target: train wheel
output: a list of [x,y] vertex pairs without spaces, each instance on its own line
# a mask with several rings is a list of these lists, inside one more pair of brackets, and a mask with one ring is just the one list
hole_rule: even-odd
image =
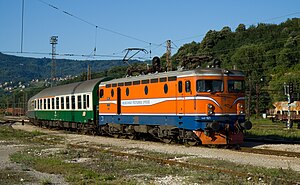
[[135,134],[130,134],[132,135],[128,135],[128,138],[132,140],[133,140],[137,139],[137,135]]
[[163,142],[168,144],[172,143],[173,139],[169,138],[164,138],[160,140],[164,141]]
[[190,140],[186,142],[187,144],[191,146],[195,146],[198,145],[198,141],[192,140]]
[[113,134],[112,136],[115,138],[120,138],[120,134]]

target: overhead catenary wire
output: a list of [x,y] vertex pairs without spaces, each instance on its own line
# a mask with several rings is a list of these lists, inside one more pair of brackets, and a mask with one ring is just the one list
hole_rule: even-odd
[[[154,43],[141,39],[125,34],[121,33],[117,31],[111,30],[113,29],[106,28],[102,26],[100,26],[84,19],[80,17],[68,12],[69,11],[62,10],[56,6],[53,5],[42,0],[36,0],[38,1],[46,5],[47,5],[52,8],[62,12],[63,13],[74,18],[83,22],[87,24],[96,28],[96,29],[100,29],[105,31],[119,35],[130,39],[145,43],[150,44],[150,43],[152,44]],[[158,44],[153,44],[156,45]]]

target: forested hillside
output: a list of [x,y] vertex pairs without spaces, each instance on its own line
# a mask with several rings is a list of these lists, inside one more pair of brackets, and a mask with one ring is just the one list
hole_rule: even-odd
[[[51,77],[51,59],[47,58],[39,58],[19,57],[11,55],[8,55],[0,53],[0,83],[11,81],[25,81],[23,82],[29,81],[33,79],[45,79]],[[56,59],[56,73],[58,77],[63,77],[69,75],[79,75],[82,73],[87,71],[87,66],[90,65],[93,72],[97,72],[106,70],[114,66],[122,66],[125,64],[120,60],[76,60]]]
[[265,108],[268,103],[270,107],[270,99],[273,101],[284,100],[283,89],[283,83],[293,82],[296,89],[293,95],[294,99],[299,97],[300,71],[300,18],[294,18],[282,23],[278,25],[272,24],[260,24],[246,28],[242,23],[233,31],[228,27],[224,27],[221,31],[210,30],[201,42],[193,42],[182,46],[176,54],[171,58],[175,66],[184,56],[199,56],[208,55],[220,59],[222,63],[221,67],[231,69],[236,68],[244,71],[247,76],[247,89],[252,95],[252,100],[256,99],[258,94],[261,105],[261,109]]

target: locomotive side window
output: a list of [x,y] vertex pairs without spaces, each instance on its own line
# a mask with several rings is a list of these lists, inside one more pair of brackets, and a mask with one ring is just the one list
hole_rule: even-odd
[[229,80],[228,83],[228,92],[233,93],[241,93],[245,92],[245,82],[242,80]]
[[149,79],[145,79],[147,80],[142,80],[142,84],[148,84],[149,83]]
[[111,92],[111,97],[114,97],[114,89],[112,89]]
[[167,80],[167,78],[165,77],[163,77],[158,80],[161,82],[166,82]]
[[176,81],[177,79],[177,77],[175,76],[170,76],[172,77],[168,77],[168,81]]
[[151,79],[150,82],[153,83],[157,83],[158,82],[158,78],[154,78],[156,79]]
[[75,109],[75,96],[73,94],[71,97],[72,109]]
[[149,94],[148,93],[148,86],[145,86],[144,91],[145,95]]
[[178,92],[181,93],[182,93],[182,81],[179,81],[178,84]]
[[223,92],[223,81],[221,80],[197,80],[196,85],[196,91],[199,92]]
[[191,92],[191,82],[190,81],[186,81],[185,84],[185,91],[187,92]]
[[129,88],[127,86],[126,91],[126,96],[129,96]]
[[59,97],[56,97],[56,109],[59,109]]
[[103,98],[104,94],[104,90],[102,89],[100,89],[100,93],[99,97],[102,98]]
[[164,93],[167,94],[168,92],[168,85],[166,83],[164,86]]
[[125,86],[131,86],[132,84],[132,82],[125,82]]
[[140,81],[133,81],[133,85],[139,85],[140,83]]
[[81,95],[79,95],[78,94],[77,99],[78,104],[76,105],[78,105],[78,109],[82,109],[82,104]]
[[70,97],[68,95],[66,98],[66,109],[70,109]]

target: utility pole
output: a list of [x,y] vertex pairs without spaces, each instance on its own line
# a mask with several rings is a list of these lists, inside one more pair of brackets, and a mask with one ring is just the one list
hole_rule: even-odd
[[293,92],[293,83],[289,83],[288,86],[285,82],[284,85],[284,90],[286,97],[287,95],[288,101],[288,114],[287,127],[288,129],[292,128],[293,124],[293,122],[291,120],[291,113],[290,109],[291,105],[290,105],[293,101],[291,95]]
[[87,78],[87,80],[91,80],[91,67],[89,63],[88,65]]
[[51,75],[51,87],[53,87],[55,85],[56,71],[56,45],[58,41],[58,36],[52,36],[50,39],[50,43],[52,46],[52,60]]
[[172,69],[171,54],[171,40],[167,40],[166,43],[166,63],[167,71],[171,71]]

